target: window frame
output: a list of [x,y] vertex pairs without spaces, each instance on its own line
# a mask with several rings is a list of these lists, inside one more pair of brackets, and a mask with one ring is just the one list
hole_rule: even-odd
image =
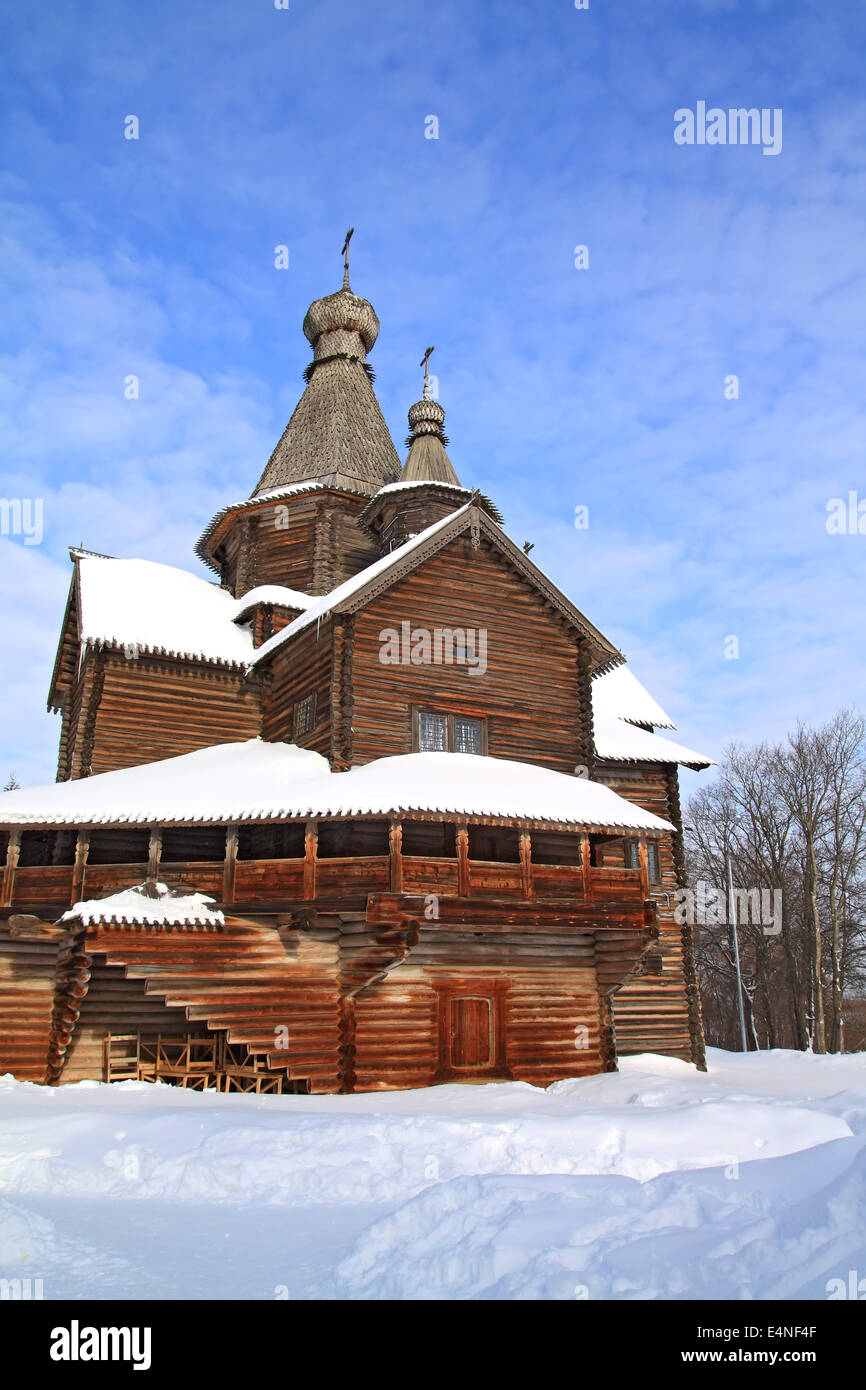
[[412,752],[429,751],[421,749],[420,738],[421,715],[429,715],[446,718],[446,752],[452,753],[456,751],[456,736],[455,721],[474,721],[480,726],[480,747],[477,754],[467,754],[467,756],[488,756],[488,722],[486,716],[474,713],[465,713],[433,707],[426,705],[412,705],[411,718]]

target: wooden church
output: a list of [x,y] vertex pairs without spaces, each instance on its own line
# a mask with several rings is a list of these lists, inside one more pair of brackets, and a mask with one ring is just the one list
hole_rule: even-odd
[[507,535],[495,504],[460,481],[446,451],[445,412],[428,387],[409,413],[408,457],[402,467],[375,396],[367,359],[380,329],[373,305],[350,290],[347,246],[343,288],[311,304],[302,326],[313,352],[302,396],[249,499],[228,504],[208,523],[195,549],[214,580],[161,564],[72,550],[72,578],[48,702],[61,718],[58,783],[0,796],[0,1072],[46,1084],[134,1078],[225,1090],[342,1092],[514,1079],[540,1084],[615,1068],[617,1055],[651,1050],[704,1064],[690,929],[674,922],[674,891],[685,881],[677,766],[705,767],[712,761],[655,731],[674,727],[607,638]]

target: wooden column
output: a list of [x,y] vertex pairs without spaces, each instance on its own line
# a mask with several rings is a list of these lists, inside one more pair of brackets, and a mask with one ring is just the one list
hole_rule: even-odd
[[72,883],[70,899],[70,906],[81,900],[83,895],[90,838],[90,834],[87,830],[78,832],[76,847],[76,852],[73,870]]
[[314,819],[306,822],[305,837],[304,882],[304,900],[314,900],[316,893],[317,828],[317,823]]
[[470,888],[469,861],[469,846],[468,829],[466,825],[457,825],[456,842],[458,866],[458,895],[464,897],[469,896]]
[[14,890],[14,879],[20,853],[20,843],[21,831],[17,829],[11,831],[7,850],[7,854],[0,895],[0,905],[7,906],[13,902]]
[[238,842],[238,827],[234,825],[227,828],[223,880],[223,901],[229,903],[234,901],[235,893],[235,869],[237,860]]
[[521,872],[521,886],[523,897],[530,900],[534,895],[533,875],[531,853],[531,836],[528,830],[524,829],[519,832],[519,845]]
[[581,871],[584,898],[589,902],[593,896],[592,868],[591,863],[591,848],[589,835],[585,833],[581,835]]
[[402,823],[397,820],[391,820],[389,828],[390,882],[390,891],[396,893],[402,893],[403,889],[402,833]]
[[640,875],[641,893],[644,900],[650,898],[650,890],[648,856],[646,838],[642,835],[638,840],[638,859]]
[[159,881],[160,862],[162,843],[162,833],[160,827],[152,827],[150,831],[147,873],[146,880],[149,886]]

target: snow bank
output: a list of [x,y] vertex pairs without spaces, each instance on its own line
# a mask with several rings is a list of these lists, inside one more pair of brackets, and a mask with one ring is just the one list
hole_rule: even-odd
[[[82,1235],[90,1273],[79,1296],[208,1297],[272,1297],[277,1282],[297,1298],[824,1298],[827,1280],[866,1266],[866,1056],[828,1058],[782,1052],[740,1056],[711,1051],[708,1074],[665,1057],[626,1058],[619,1073],[561,1082],[545,1091],[520,1083],[329,1097],[216,1095],[138,1083],[86,1083],[51,1089],[0,1078],[0,1274],[51,1273],[51,1298],[75,1288]],[[214,1265],[221,1270],[220,1292],[213,1291]]]

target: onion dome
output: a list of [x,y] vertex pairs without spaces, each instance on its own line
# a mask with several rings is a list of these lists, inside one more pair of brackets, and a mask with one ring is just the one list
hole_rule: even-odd
[[349,232],[344,245],[345,265],[342,288],[311,303],[303,322],[303,331],[315,354],[304,375],[308,384],[252,495],[310,481],[326,486],[347,488],[369,496],[399,475],[400,462],[372,386],[373,374],[365,358],[378,338],[380,323],[371,302],[354,294],[349,284],[348,257]]
[[423,397],[409,408],[408,417],[411,432],[406,441],[410,451],[400,476],[400,482],[433,481],[447,483],[459,487],[460,481],[446,452],[447,437],[444,433],[445,411],[439,402],[430,398],[429,359],[434,348],[427,349],[421,364],[425,369]]

